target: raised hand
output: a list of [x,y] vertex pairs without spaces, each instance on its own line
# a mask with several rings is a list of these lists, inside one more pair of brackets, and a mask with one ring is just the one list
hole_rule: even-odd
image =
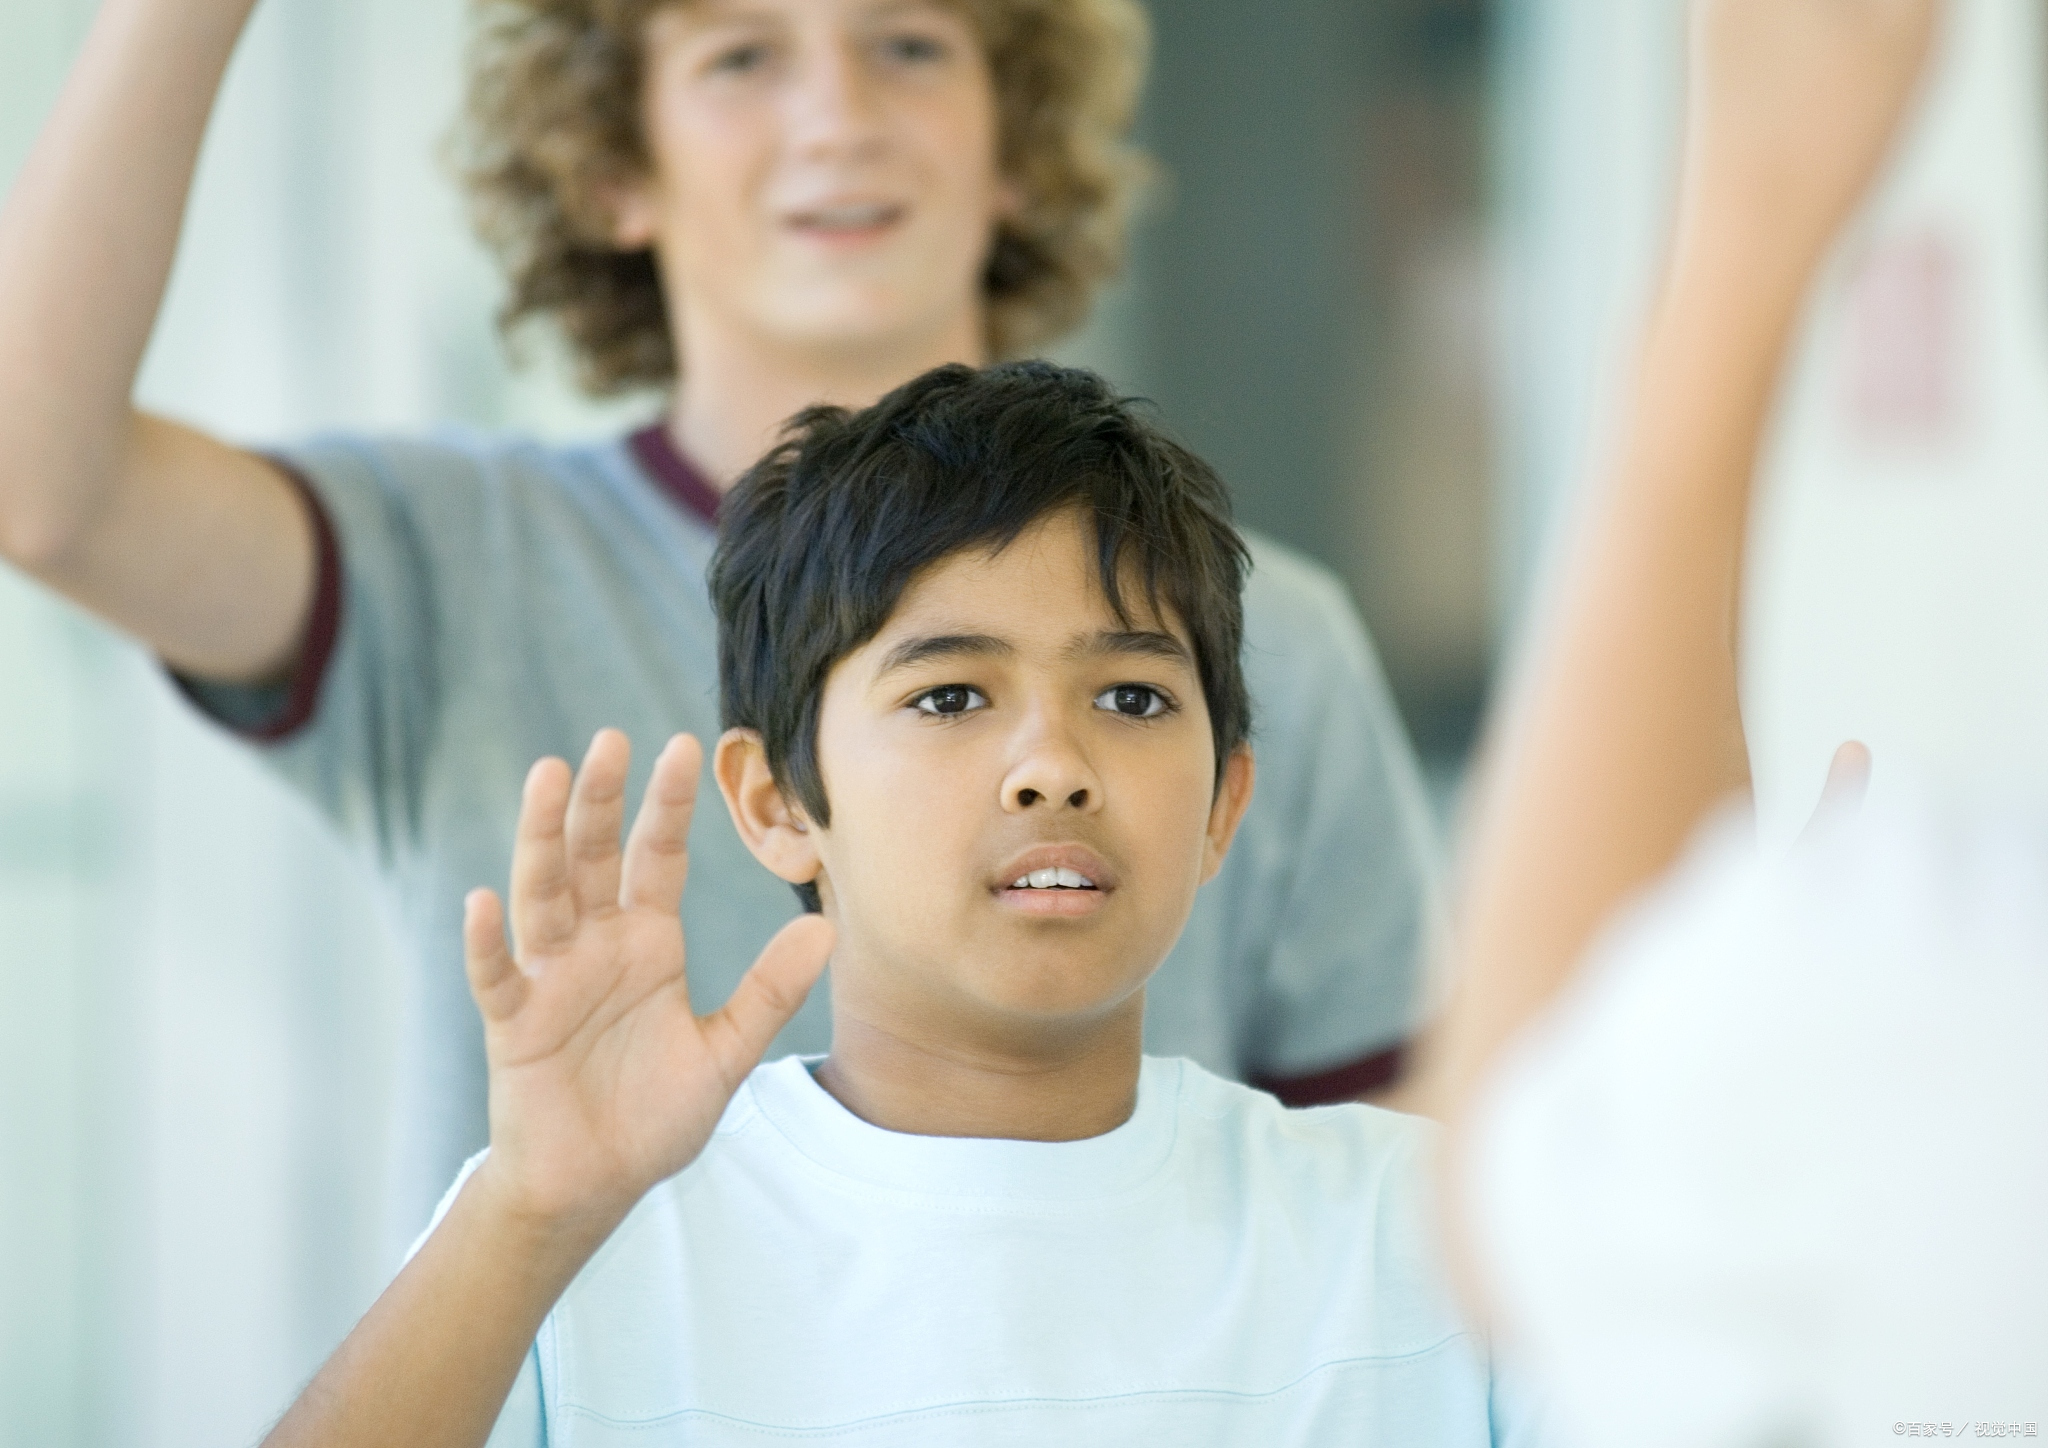
[[486,1169],[522,1212],[548,1222],[618,1219],[653,1185],[687,1166],[700,1153],[730,1098],[813,986],[832,946],[833,927],[815,914],[792,921],[770,942],[723,1008],[702,1018],[692,1012],[685,980],[685,949],[678,911],[688,869],[687,833],[695,802],[702,749],[689,735],[672,738],[658,760],[623,855],[619,844],[630,745],[621,733],[598,733],[574,782],[563,760],[536,763],[526,781],[513,860],[510,909],[517,956],[507,950],[500,902],[491,890],[473,891],[466,902],[465,943],[470,984],[485,1021],[492,1153]]
[[1689,164],[1696,206],[1738,207],[1780,232],[1795,230],[1817,250],[1825,246],[1862,196],[1882,161],[1915,93],[1946,9],[1945,0],[1700,0],[1695,14]]

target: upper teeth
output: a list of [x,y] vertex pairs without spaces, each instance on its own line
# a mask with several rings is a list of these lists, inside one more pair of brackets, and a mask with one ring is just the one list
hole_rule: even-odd
[[1062,867],[1050,867],[1032,871],[1016,880],[1011,888],[1017,889],[1032,888],[1095,888],[1091,880],[1075,871]]
[[891,208],[885,204],[876,203],[863,205],[850,205],[819,209],[808,213],[807,220],[813,224],[831,227],[851,228],[878,225],[888,217]]

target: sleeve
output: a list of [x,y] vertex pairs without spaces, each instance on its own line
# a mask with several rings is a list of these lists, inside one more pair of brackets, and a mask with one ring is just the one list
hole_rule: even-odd
[[493,533],[485,525],[486,498],[476,461],[453,447],[335,439],[274,456],[305,500],[316,530],[316,598],[294,677],[276,687],[241,687],[177,675],[176,682],[187,698],[217,723],[263,747],[262,757],[353,837],[371,840],[385,860],[399,852],[417,818],[421,782],[443,692],[445,597],[474,580],[450,575],[483,567],[475,556]]
[[1249,1064],[1251,1078],[1292,1106],[1349,1099],[1391,1080],[1423,1007],[1422,975],[1438,912],[1438,850],[1419,771],[1370,638],[1340,583],[1316,565],[1265,540],[1254,540],[1254,571],[1246,592],[1246,672],[1255,707],[1256,790],[1239,842],[1250,847],[1261,900],[1243,901],[1239,928],[1261,931],[1263,940],[1240,939],[1240,949],[1261,956],[1263,969]]
[[428,1225],[413,1242],[404,1255],[403,1263],[409,1263],[445,1218],[463,1187],[489,1155],[488,1147],[467,1160],[435,1208]]
[[289,738],[306,727],[315,713],[332,657],[341,619],[342,569],[339,544],[331,513],[302,471],[281,457],[271,457],[301,501],[314,530],[315,554],[314,593],[296,664],[289,678],[273,684],[250,686],[224,685],[173,672],[173,681],[190,703],[228,730],[252,742],[267,743]]
[[[1561,1413],[1590,1445],[1661,1441],[1687,1448],[1756,1440],[1799,1357],[1796,1343],[1736,1318],[1758,1285],[1743,1255],[1769,1256],[1787,1244],[1767,1241],[1755,1214],[1714,1181],[1718,1168],[1766,1145],[1754,1095],[1727,1068],[1741,986],[1733,977],[1756,952],[1752,850],[1732,833],[1696,850],[1681,873],[1609,925],[1565,995],[1509,1049],[1477,1112],[1467,1152],[1465,1217],[1510,1362],[1541,1381]],[[1801,1285],[1790,1274],[1775,1292],[1786,1325],[1800,1317]],[[1671,1402],[1695,1404],[1681,1420],[1667,1416]]]
[[1834,820],[1782,860],[1760,859],[1747,819],[1735,815],[1710,824],[1675,872],[1602,932],[1570,987],[1510,1046],[1475,1109],[1461,1172],[1473,1259],[1516,1359],[1587,1448],[1654,1441],[1680,1448],[1774,1441],[1847,1441],[1934,1413],[1933,1404],[1979,1402],[1984,1415],[2025,1415],[2048,1356],[2048,1159],[2029,1149],[2048,1110],[2048,1067],[2038,1047],[2048,1020],[2047,835],[1979,821],[1959,826],[1896,794],[1892,800]]

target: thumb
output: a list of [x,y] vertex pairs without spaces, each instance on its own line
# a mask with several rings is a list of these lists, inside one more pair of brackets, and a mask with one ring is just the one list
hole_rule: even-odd
[[823,972],[836,939],[836,928],[821,915],[805,914],[789,922],[771,939],[723,1007],[703,1020],[703,1029],[728,1083],[735,1086],[758,1063],[779,1030],[794,1016]]

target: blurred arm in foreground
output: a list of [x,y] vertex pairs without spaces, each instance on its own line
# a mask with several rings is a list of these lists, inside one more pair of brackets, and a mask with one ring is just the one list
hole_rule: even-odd
[[1589,513],[1545,637],[1517,680],[1485,786],[1454,941],[1458,986],[1428,1069],[1431,1106],[1451,1124],[1455,1160],[1477,1096],[1507,1043],[1565,987],[1598,929],[1618,907],[1667,870],[1705,817],[1750,782],[1738,708],[1735,635],[1753,472],[1790,340],[1818,266],[1884,160],[1916,89],[1942,12],[1937,0],[1721,0],[1700,6],[1695,28],[1688,135],[1678,228],[1638,369],[1635,399],[1616,467]]
[[[1447,1232],[1473,1304],[1484,1309],[1513,1368],[1541,1387],[1567,1438],[1588,1448],[1850,1445],[1903,1436],[2032,1437],[2048,1414],[2048,1156],[2038,1141],[2048,1102],[2048,815],[2022,807],[1949,804],[1888,757],[1888,798],[1849,826],[1829,805],[1789,858],[1761,860],[1746,818],[1699,828],[1721,801],[1746,789],[1733,644],[1753,471],[1789,339],[1822,257],[1884,158],[1921,73],[1944,7],[1935,0],[1719,0],[1701,6],[1681,224],[1649,338],[1621,464],[1593,510],[1549,636],[1507,718],[1471,870],[1456,1000],[1435,1060],[1434,1084],[1450,1123]],[[1855,746],[1838,757],[1829,795],[1854,796],[1864,760]]]

